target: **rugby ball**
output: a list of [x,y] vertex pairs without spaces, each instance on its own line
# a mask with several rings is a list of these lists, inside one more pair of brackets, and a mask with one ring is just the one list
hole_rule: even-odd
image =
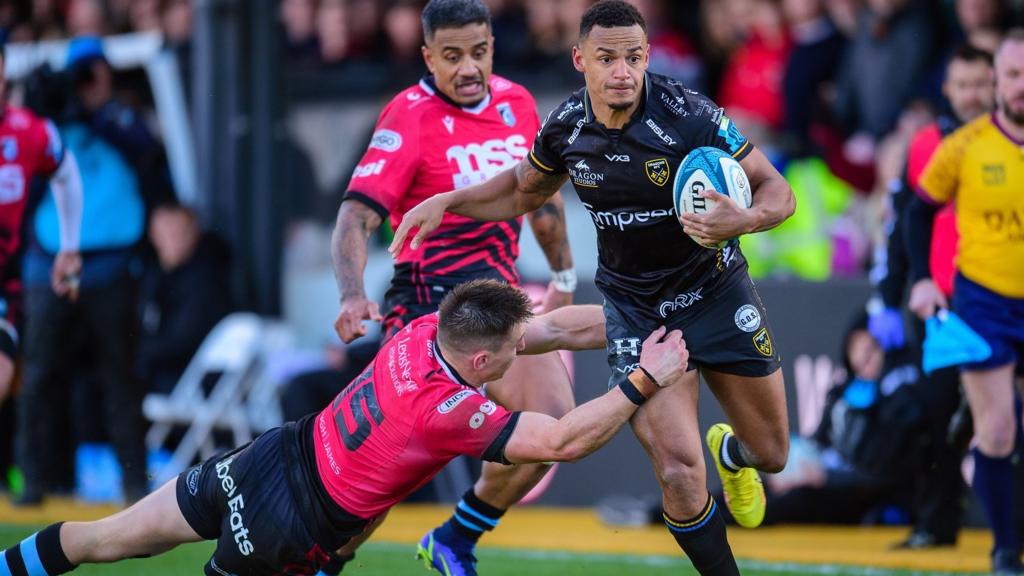
[[[740,164],[727,153],[717,148],[707,146],[694,149],[684,158],[677,171],[673,189],[674,206],[677,214],[702,214],[710,211],[716,203],[714,199],[701,197],[701,193],[705,190],[714,190],[730,197],[740,208],[749,209],[752,200],[750,183]],[[713,246],[703,245],[710,248],[721,248],[729,242],[723,241]]]

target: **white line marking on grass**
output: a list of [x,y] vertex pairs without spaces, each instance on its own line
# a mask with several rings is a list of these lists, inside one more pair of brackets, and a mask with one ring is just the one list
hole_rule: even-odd
[[[482,558],[511,559],[525,559],[543,561],[582,561],[592,563],[621,563],[653,567],[672,567],[691,568],[691,564],[683,558],[659,555],[609,554],[499,548],[478,548],[476,554]],[[809,564],[789,562],[770,562],[746,560],[738,560],[739,566],[744,570],[755,570],[763,572],[792,573],[811,575],[876,576],[888,576],[895,572],[907,576],[967,576],[975,573],[949,572],[915,571],[904,569],[881,568],[843,565]],[[391,552],[406,550],[413,554],[412,549],[407,545],[383,542],[371,542],[363,546],[367,548]]]

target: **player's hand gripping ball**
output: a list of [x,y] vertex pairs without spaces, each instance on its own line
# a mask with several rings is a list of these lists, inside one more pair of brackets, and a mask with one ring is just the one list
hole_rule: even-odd
[[[748,179],[740,164],[727,153],[717,148],[704,146],[694,149],[684,158],[677,171],[673,189],[674,206],[677,214],[704,214],[710,212],[716,204],[714,197],[706,197],[704,193],[712,190],[729,197],[743,210],[751,207],[751,187]],[[711,245],[702,243],[700,239],[691,235],[695,242],[709,248],[717,249],[725,246],[729,240],[724,240]]]

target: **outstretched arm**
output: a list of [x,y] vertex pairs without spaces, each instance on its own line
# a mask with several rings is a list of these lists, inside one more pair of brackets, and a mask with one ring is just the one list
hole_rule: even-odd
[[577,460],[595,451],[609,441],[641,405],[661,387],[676,381],[685,371],[689,355],[680,331],[667,332],[661,327],[654,331],[643,344],[640,361],[641,368],[635,369],[621,385],[603,395],[574,409],[560,419],[533,412],[523,412],[504,449],[504,457],[508,462],[517,463]]
[[606,344],[605,319],[601,305],[573,305],[560,308],[534,318],[529,322],[524,336],[525,347],[521,354],[541,354],[555,350],[583,350],[603,348]]
[[567,178],[566,174],[548,175],[536,170],[528,161],[522,160],[516,167],[502,172],[483,183],[428,198],[404,215],[388,251],[393,255],[397,255],[412,227],[419,229],[412,240],[411,247],[415,250],[427,235],[439,226],[445,211],[485,221],[498,221],[507,220],[537,209],[549,198],[557,192]]

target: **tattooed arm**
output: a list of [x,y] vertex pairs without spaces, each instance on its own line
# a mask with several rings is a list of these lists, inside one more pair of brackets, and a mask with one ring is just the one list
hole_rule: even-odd
[[366,204],[356,199],[347,199],[340,205],[335,228],[332,235],[331,251],[335,274],[340,296],[340,311],[335,323],[335,328],[340,338],[347,343],[365,334],[366,330],[362,320],[381,321],[382,317],[377,303],[369,300],[366,296],[363,286],[363,276],[367,260],[367,248],[369,237],[382,224],[382,218],[376,211]]
[[389,249],[392,254],[396,254],[403,244],[410,230],[415,227],[419,228],[411,243],[411,248],[416,249],[427,235],[439,226],[443,215],[446,211],[480,220],[491,221],[508,220],[539,208],[560,189],[567,179],[567,174],[548,175],[536,170],[527,160],[523,160],[514,168],[500,173],[486,182],[454,191],[436,195],[426,200],[405,214]]
[[572,294],[575,290],[577,277],[573,265],[571,249],[568,241],[564,206],[560,193],[555,193],[539,208],[527,215],[532,231],[545,255],[552,272],[552,278],[544,298],[543,311],[547,312],[572,303]]

